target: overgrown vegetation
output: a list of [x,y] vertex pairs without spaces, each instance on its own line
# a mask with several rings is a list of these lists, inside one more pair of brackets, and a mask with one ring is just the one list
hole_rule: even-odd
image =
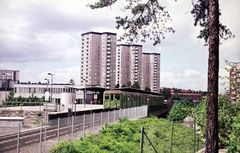
[[[228,148],[228,152],[240,152],[240,103],[232,103],[227,95],[224,95],[218,98],[218,136],[220,147],[221,148]],[[183,100],[178,103],[175,103],[173,107],[169,113],[168,119],[171,121],[181,121],[188,116],[192,116],[200,129],[199,130],[201,133],[201,137],[204,139],[206,135],[206,127],[207,101],[207,97],[205,96],[201,102],[201,103],[195,106],[195,109],[193,103],[189,103],[189,101]]]
[[39,111],[37,112],[36,113],[37,116],[41,116],[43,114]]
[[[226,147],[230,146],[233,148],[237,148],[238,146],[238,151],[236,149],[236,152],[238,152],[240,148],[239,140],[240,126],[239,118],[240,114],[240,103],[234,103],[233,105],[227,96],[228,95],[224,95],[220,97],[219,96],[218,103],[218,140],[221,147]],[[204,98],[201,103],[197,106],[196,105],[196,109],[192,109],[191,117],[192,116],[193,117],[200,129],[202,138],[205,138],[206,132],[205,134],[206,121],[207,101],[207,97],[204,97]],[[236,144],[235,145],[235,146],[232,145]]]
[[194,105],[191,99],[184,99],[186,100],[182,100],[179,102],[174,104],[170,112],[169,111],[168,119],[171,121],[182,121],[186,118],[190,111],[194,106]]
[[[120,119],[119,123],[112,125],[105,124],[105,128],[103,128],[97,136],[90,135],[73,142],[62,141],[57,145],[51,149],[52,153],[73,153],[92,152],[96,153],[105,152],[113,152],[117,153],[122,152],[131,152],[135,153],[140,151],[140,147],[141,127],[148,127],[157,125],[162,124],[163,126],[159,126],[154,127],[153,133],[148,133],[154,140],[152,144],[158,148],[161,144],[160,152],[169,152],[170,141],[171,135],[171,126],[166,126],[166,124],[171,125],[170,121],[163,119],[159,119],[155,117],[145,119],[141,119],[137,121],[131,121],[126,118]],[[188,146],[193,144],[193,130],[177,123],[174,129],[173,140],[174,138],[173,150],[176,150],[184,152],[194,146]],[[152,150],[152,147],[150,150],[149,146],[144,146],[144,150],[148,152]],[[144,138],[144,143],[146,143],[148,139]],[[185,146],[180,142],[186,142]],[[169,147],[163,147],[167,145]]]

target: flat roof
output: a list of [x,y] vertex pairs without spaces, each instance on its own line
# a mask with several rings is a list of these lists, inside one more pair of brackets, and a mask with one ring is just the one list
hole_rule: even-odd
[[148,94],[161,95],[163,94],[160,93],[152,92],[138,89],[126,87],[122,88],[117,88],[113,90],[118,90],[130,92],[135,92]]
[[103,33],[99,32],[95,32],[92,31],[88,32],[81,34],[81,35],[94,34],[102,35],[103,34],[107,34],[116,35],[116,33],[106,32],[101,32]]

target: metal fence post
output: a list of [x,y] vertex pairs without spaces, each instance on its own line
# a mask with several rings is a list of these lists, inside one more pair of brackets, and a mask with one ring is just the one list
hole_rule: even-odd
[[109,123],[109,110],[108,112],[108,125]]
[[20,135],[20,124],[18,124],[18,133],[17,146],[17,153],[19,153],[19,149]]
[[101,129],[102,127],[102,111],[101,113]]
[[58,135],[57,133],[58,137],[58,141],[59,143],[59,139],[60,135],[59,137],[60,129],[60,118],[58,118]]
[[42,144],[42,120],[40,124],[41,125],[40,132],[40,140],[39,153],[41,153],[42,148],[41,150]]
[[140,146],[140,153],[142,153],[143,149],[143,137],[144,127],[141,127],[141,133]]
[[173,131],[173,120],[172,122],[171,135],[170,150],[170,153],[172,152],[172,143]]
[[73,125],[74,121],[74,116],[72,116],[72,131],[71,129],[72,135],[72,143],[74,141],[73,138],[74,131],[73,133],[74,125],[74,123]]
[[115,115],[116,111],[114,109],[114,123],[115,125],[115,120],[116,116]]
[[95,133],[94,129],[95,117],[95,113],[93,113],[93,136]]
[[85,115],[84,113],[83,124],[83,139],[85,136]]
[[[47,119],[45,119],[45,144],[46,142],[46,129],[47,123]],[[47,118],[47,117],[48,116],[44,117]]]

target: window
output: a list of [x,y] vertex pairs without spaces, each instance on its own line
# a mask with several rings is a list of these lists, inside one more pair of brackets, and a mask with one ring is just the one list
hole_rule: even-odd
[[111,96],[111,101],[113,101],[113,94],[109,95]]
[[109,100],[109,94],[106,94],[105,96],[105,100]]
[[115,99],[117,100],[120,100],[120,95],[115,95]]

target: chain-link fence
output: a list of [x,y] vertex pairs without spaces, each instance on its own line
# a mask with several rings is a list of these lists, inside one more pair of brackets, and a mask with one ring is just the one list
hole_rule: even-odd
[[18,130],[14,133],[10,135],[5,135],[0,138],[0,152],[12,152],[16,153],[21,152],[21,153],[30,152],[36,152],[45,153],[49,152],[51,147],[57,145],[58,142],[62,140],[71,141],[75,141],[81,137],[84,137],[89,134],[97,135],[102,128],[105,124],[105,122],[108,124],[114,124],[118,122],[119,118],[126,117],[132,120],[138,120],[136,119],[147,117],[147,106],[143,106],[139,107],[123,109],[105,112],[89,114],[85,114],[80,116],[74,116],[67,118],[57,118],[59,119],[49,121],[45,127],[45,120],[40,122],[40,127],[33,129],[25,131],[20,131],[20,124]]
[[196,132],[195,127],[194,125],[194,128],[185,128],[181,123],[183,122],[169,122],[150,127],[142,127],[141,132],[140,152],[143,153],[174,153],[191,153],[196,152],[201,149],[204,148],[204,144],[200,137]]

